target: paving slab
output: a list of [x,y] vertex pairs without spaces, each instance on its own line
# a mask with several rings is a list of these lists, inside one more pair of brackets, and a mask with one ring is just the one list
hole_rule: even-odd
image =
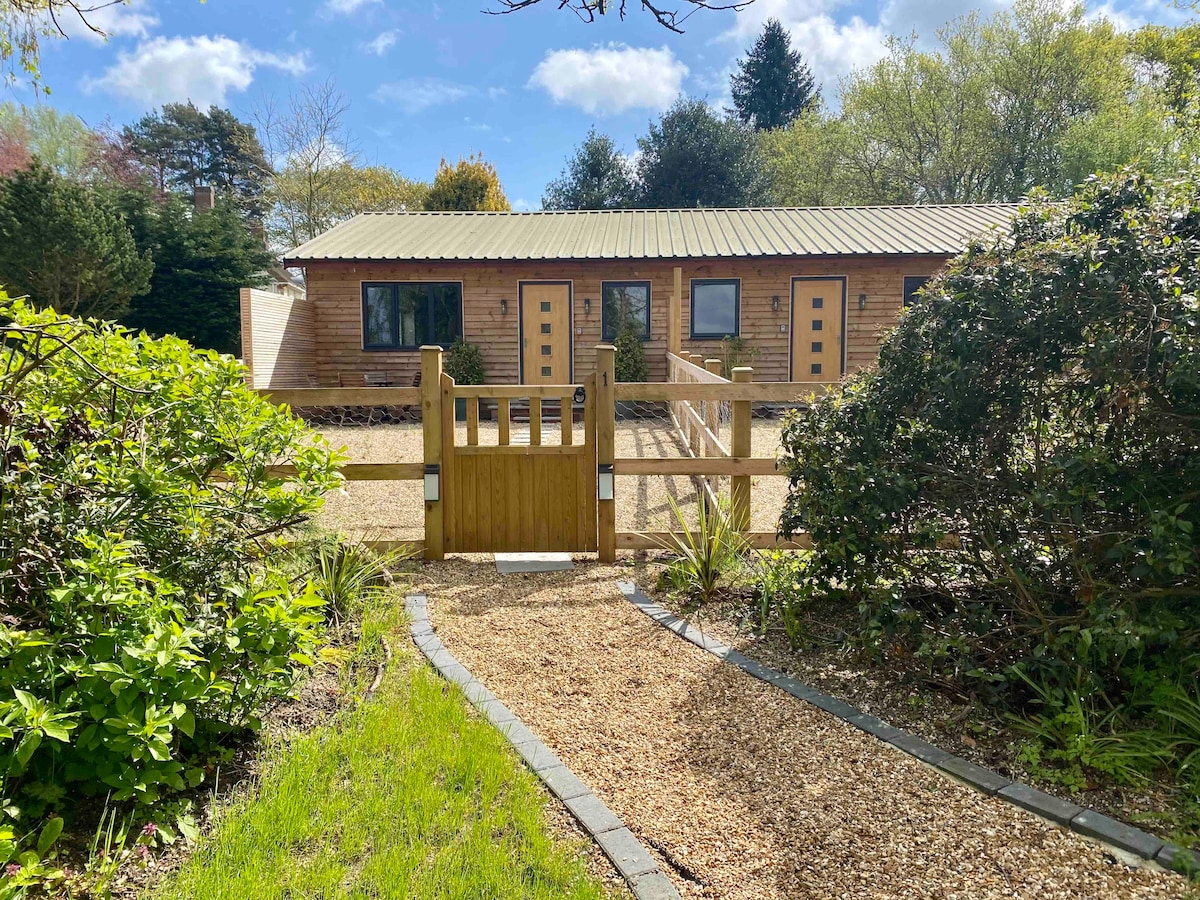
[[542,573],[569,570],[575,568],[570,553],[513,552],[515,553],[495,553],[496,568],[500,574]]

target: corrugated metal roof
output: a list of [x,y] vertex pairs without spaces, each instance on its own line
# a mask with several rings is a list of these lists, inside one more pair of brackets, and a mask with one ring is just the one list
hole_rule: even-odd
[[1015,204],[818,208],[698,209],[518,212],[397,212],[361,214],[308,242],[284,257],[289,264],[326,260],[589,260],[905,254],[955,254],[970,240],[1008,222],[1019,209]]

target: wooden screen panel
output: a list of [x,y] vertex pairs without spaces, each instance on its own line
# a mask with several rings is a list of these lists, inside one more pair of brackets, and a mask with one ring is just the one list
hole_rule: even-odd
[[842,374],[842,325],[844,314],[844,282],[840,279],[798,279],[793,281],[792,314],[792,351],[791,380],[797,382],[836,382]]
[[595,469],[594,448],[586,445],[570,447],[458,447],[454,453],[453,487],[449,500],[446,548],[447,552],[586,552],[596,550],[596,493],[592,486]]
[[571,363],[570,285],[563,283],[522,283],[521,288],[521,338],[522,384],[572,384]]

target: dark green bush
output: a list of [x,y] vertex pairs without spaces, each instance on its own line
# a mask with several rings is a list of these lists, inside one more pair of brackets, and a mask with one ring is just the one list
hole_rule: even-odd
[[483,355],[479,346],[465,341],[460,335],[445,352],[444,370],[455,380],[456,384],[469,385],[482,385],[485,379],[485,367]]
[[925,289],[925,297],[885,340],[877,369],[857,376],[784,428],[791,492],[779,526],[784,534],[810,530],[817,546],[810,572],[825,589],[844,591],[861,605],[868,636],[915,654],[942,677],[954,677],[992,697],[1021,704],[1041,701],[1019,672],[1048,694],[1089,695],[1104,708],[1140,709],[1168,684],[1195,698],[1200,641],[1200,545],[1195,530],[1200,497],[1200,202],[1195,179],[1155,183],[1136,172],[1090,180],[1069,203],[1031,202],[1005,234],[971,248]]
[[[338,478],[332,453],[284,409],[273,407],[247,388],[238,363],[173,338],[150,340],[105,323],[85,323],[14,303],[0,311],[5,340],[0,361],[0,661],[0,768],[6,812],[57,809],[69,789],[146,802],[202,780],[204,756],[232,734],[256,726],[264,709],[286,696],[319,646],[321,601],[312,589],[297,590],[272,563],[279,535],[309,519]],[[284,461],[298,474],[278,477],[266,468]]]

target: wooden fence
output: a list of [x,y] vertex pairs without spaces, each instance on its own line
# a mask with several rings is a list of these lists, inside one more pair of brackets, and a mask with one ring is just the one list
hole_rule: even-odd
[[[423,372],[421,388],[314,388],[261,392],[273,402],[300,408],[371,406],[420,406],[423,415],[424,459],[382,463],[349,463],[341,469],[346,480],[426,480],[456,454],[461,458],[488,453],[530,453],[528,448],[510,446],[510,400],[529,399],[532,451],[540,451],[542,400],[560,404],[563,452],[582,451],[577,484],[564,495],[576,498],[571,509],[539,508],[534,514],[576,520],[580,510],[594,511],[595,541],[580,541],[579,552],[596,548],[602,561],[613,561],[617,549],[656,549],[670,534],[616,530],[616,489],[611,498],[596,497],[597,472],[611,471],[618,484],[622,476],[690,476],[698,481],[711,502],[717,503],[717,478],[729,477],[731,522],[754,548],[805,548],[812,545],[805,535],[786,542],[772,532],[750,532],[752,477],[787,477],[772,458],[752,457],[751,429],[753,403],[800,404],[827,387],[808,383],[755,383],[751,368],[734,368],[731,381],[719,375],[719,361],[693,359],[674,352],[668,353],[669,382],[615,383],[614,348],[603,344],[597,348],[597,370],[580,385],[531,386],[511,385],[457,386],[441,369],[441,348],[422,348]],[[667,404],[672,427],[688,455],[680,458],[615,457],[616,404],[640,402]],[[444,496],[425,501],[425,541],[393,543],[419,544],[427,558],[439,559],[458,545],[484,548],[478,529],[467,537],[447,522]],[[478,447],[479,400],[496,400],[500,447]],[[573,445],[570,410],[574,409],[573,392],[582,386],[588,399],[583,445]],[[454,447],[454,399],[467,400],[466,441],[461,447]],[[517,549],[509,538],[522,531],[508,523],[505,549]],[[448,508],[460,517],[475,514],[462,505]],[[724,438],[722,408],[729,408],[728,439]],[[552,533],[577,534],[576,526],[547,529]]]

